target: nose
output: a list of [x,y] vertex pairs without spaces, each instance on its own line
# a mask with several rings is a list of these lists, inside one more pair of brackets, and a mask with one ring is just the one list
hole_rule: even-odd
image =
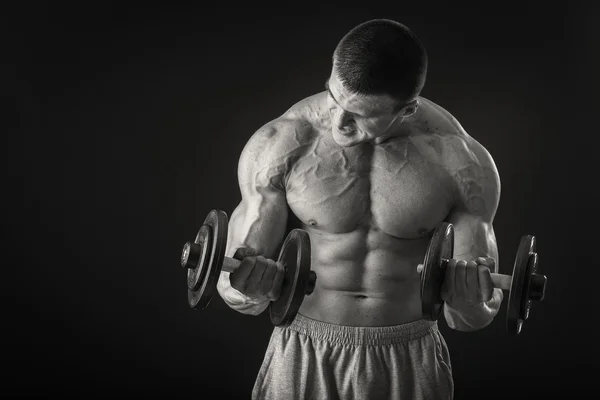
[[343,131],[347,129],[352,125],[354,121],[352,115],[348,112],[340,107],[336,107],[336,108],[332,110],[332,123],[333,127],[337,128],[338,130]]

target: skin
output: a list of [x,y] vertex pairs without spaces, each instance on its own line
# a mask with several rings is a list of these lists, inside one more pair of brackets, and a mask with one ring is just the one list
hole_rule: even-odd
[[493,222],[500,196],[500,181],[493,159],[484,147],[465,132],[456,119],[440,106],[423,97],[400,103],[387,96],[363,96],[347,91],[333,68],[325,90],[299,102],[279,117],[261,127],[248,141],[240,157],[238,173],[242,199],[230,218],[227,255],[244,260],[234,273],[221,272],[218,292],[230,307],[247,314],[258,314],[280,294],[282,267],[273,261],[290,227],[301,227],[309,233],[311,241],[311,267],[318,276],[314,293],[305,297],[299,312],[305,316],[330,323],[355,326],[391,326],[421,319],[420,276],[417,266],[422,262],[433,231],[443,220],[453,223],[455,231],[455,258],[447,268],[442,297],[446,302],[444,313],[450,327],[459,330],[476,330],[488,325],[496,314],[502,300],[502,290],[494,289],[489,272],[497,272],[498,257]]

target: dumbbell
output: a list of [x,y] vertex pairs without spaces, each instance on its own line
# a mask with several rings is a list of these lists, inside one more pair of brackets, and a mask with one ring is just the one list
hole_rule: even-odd
[[[535,236],[525,235],[521,239],[516,255],[512,275],[490,273],[495,288],[510,291],[506,319],[506,328],[508,333],[520,334],[524,321],[529,317],[532,301],[542,301],[545,296],[547,277],[538,273],[538,255],[536,251],[536,241]],[[427,250],[424,262],[421,273],[421,297],[423,318],[432,321],[437,320],[442,310],[443,302],[441,298],[441,290],[445,275],[445,269],[449,260],[453,258],[454,250],[454,229],[452,224],[444,222],[435,230]]]
[[[242,261],[225,256],[228,228],[228,216],[224,211],[213,209],[208,214],[198,232],[194,241],[185,243],[181,256],[181,266],[187,270],[188,303],[192,309],[204,309],[209,305],[217,285],[221,271],[234,272]],[[284,275],[280,297],[269,304],[270,319],[274,326],[288,326],[296,316],[305,295],[309,295],[313,292],[316,282],[316,273],[310,269],[311,263],[311,255],[310,238],[306,231],[299,229],[293,229],[287,236],[280,251],[278,262],[284,266]]]

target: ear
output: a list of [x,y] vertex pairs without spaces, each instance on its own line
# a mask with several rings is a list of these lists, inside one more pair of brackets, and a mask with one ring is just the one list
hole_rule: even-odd
[[414,114],[417,110],[419,106],[419,103],[417,99],[415,99],[405,105],[404,106],[400,112],[401,116],[404,118],[409,117]]

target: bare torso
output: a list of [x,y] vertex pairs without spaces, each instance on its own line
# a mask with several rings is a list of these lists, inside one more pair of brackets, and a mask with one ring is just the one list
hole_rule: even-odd
[[359,326],[385,326],[405,323],[422,318],[417,267],[422,262],[433,230],[448,216],[454,204],[456,187],[453,176],[461,165],[465,167],[469,160],[468,137],[440,107],[421,97],[419,111],[403,124],[405,131],[400,135],[380,144],[363,143],[353,147],[341,147],[334,142],[323,102],[324,95],[318,94],[299,103],[289,110],[286,117],[302,121],[308,128],[294,137],[282,183],[290,209],[311,238],[312,266],[318,277],[315,291],[304,299],[299,313],[315,319],[336,324]]

